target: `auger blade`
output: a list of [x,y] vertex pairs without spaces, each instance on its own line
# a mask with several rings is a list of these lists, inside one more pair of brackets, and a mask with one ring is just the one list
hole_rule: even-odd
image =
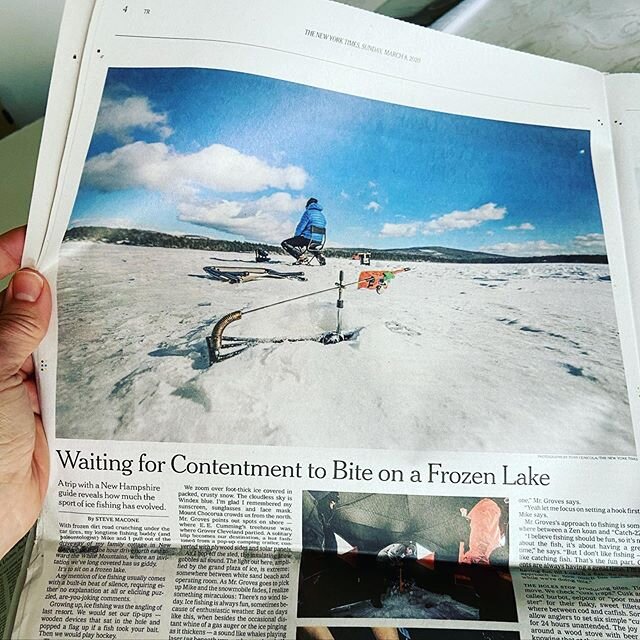
[[[216,350],[212,348],[212,344],[211,337],[207,337],[207,343],[209,350],[209,356],[210,366],[215,363],[221,362],[240,354],[249,348],[251,344],[240,345],[232,351],[223,353],[221,350]],[[228,346],[224,346],[220,349],[227,349],[233,347]]]
[[207,336],[207,343],[210,366],[217,362],[227,359],[236,355],[251,345],[244,345],[237,352],[222,354],[223,344],[223,333],[227,326],[233,322],[240,320],[242,317],[242,311],[235,311],[222,317],[214,326],[211,336]]

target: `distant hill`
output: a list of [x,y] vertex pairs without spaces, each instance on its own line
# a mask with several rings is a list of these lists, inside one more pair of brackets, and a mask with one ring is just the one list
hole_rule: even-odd
[[387,249],[353,248],[330,249],[326,251],[327,255],[349,256],[362,251],[370,252],[373,259],[386,259],[437,262],[458,262],[462,263],[473,262],[501,262],[509,259],[504,256],[483,252],[470,251],[436,246],[418,247]]
[[192,235],[175,235],[150,230],[85,226],[80,226],[68,229],[64,237],[64,241],[77,241],[81,240],[123,245],[192,249],[213,251],[236,252],[252,252],[259,247],[272,252],[282,252],[282,248],[262,243],[258,243],[213,239],[202,236]]
[[[339,248],[327,248],[323,253],[328,257],[339,257],[348,258],[359,252],[369,252],[373,260],[412,261],[458,263],[607,263],[607,255],[577,254],[568,254],[541,256],[518,257],[434,246],[390,249],[373,249],[365,247]],[[222,240],[193,235],[175,235],[149,230],[83,226],[70,228],[65,234],[64,241],[89,241],[102,242],[111,244],[179,248],[227,252],[253,252],[258,247],[275,254],[283,254],[281,247],[262,243]]]

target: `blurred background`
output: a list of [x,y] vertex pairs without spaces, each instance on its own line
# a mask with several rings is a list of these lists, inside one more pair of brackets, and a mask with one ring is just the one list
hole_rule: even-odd
[[[640,72],[640,0],[481,0],[337,0],[345,4],[475,40],[588,66],[606,72]],[[64,0],[1,0],[0,5],[0,203],[0,233],[26,221],[57,36]]]

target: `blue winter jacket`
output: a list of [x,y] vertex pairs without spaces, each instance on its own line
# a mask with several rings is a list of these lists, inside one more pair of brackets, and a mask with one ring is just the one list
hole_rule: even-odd
[[302,236],[310,239],[314,242],[319,242],[322,240],[323,236],[317,233],[311,234],[311,226],[326,228],[326,219],[322,211],[322,207],[317,203],[311,203],[305,210],[295,230],[295,236]]

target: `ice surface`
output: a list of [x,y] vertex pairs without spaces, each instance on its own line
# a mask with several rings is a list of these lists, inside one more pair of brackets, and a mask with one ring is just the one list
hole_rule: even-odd
[[[207,367],[205,338],[218,318],[234,310],[251,308],[332,286],[342,268],[347,281],[357,280],[361,266],[355,261],[329,258],[327,267],[305,267],[309,281],[263,280],[233,285],[188,276],[221,259],[249,261],[253,254],[214,254],[207,251],[128,246],[89,242],[65,242],[62,249],[58,288],[60,335],[57,426],[58,436],[107,439],[434,450],[454,450],[636,455],[608,267],[594,264],[472,264],[406,263],[412,271],[398,275],[382,295],[352,287],[345,291],[344,330],[362,328],[356,341],[326,346],[312,341],[257,344],[235,358]],[[224,334],[268,338],[313,336],[336,328],[336,295],[332,292],[247,315]],[[378,263],[366,268],[399,268],[400,263]],[[276,269],[299,269],[280,263]]]
[[459,602],[448,595],[430,592],[414,586],[409,592],[401,593],[397,591],[390,594],[383,599],[381,608],[376,608],[370,601],[362,601],[351,607],[340,607],[339,617],[345,617],[399,619],[406,618],[423,619],[462,620],[479,620],[479,612],[477,608]]

